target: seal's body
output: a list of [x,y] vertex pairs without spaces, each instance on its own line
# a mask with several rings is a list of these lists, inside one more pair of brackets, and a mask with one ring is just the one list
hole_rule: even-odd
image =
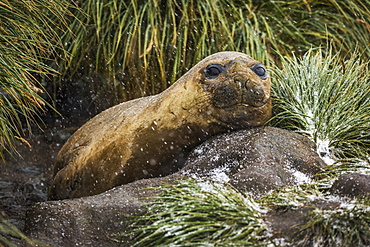
[[98,194],[116,186],[128,183],[140,179],[167,175],[176,171],[181,167],[190,151],[209,137],[232,130],[263,125],[271,116],[270,79],[263,65],[243,53],[233,52],[220,52],[205,58],[190,70],[168,89],[157,95],[141,98],[120,104],[106,110],[89,121],[73,134],[58,154],[54,170],[55,177],[49,192],[49,200],[72,198]]

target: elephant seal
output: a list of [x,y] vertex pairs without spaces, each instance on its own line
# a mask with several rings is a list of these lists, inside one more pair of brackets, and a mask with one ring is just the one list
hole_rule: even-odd
[[265,68],[261,63],[242,53],[236,52],[220,52],[207,57],[192,68],[170,87],[159,94],[128,101],[107,109],[90,120],[74,133],[68,140],[57,155],[54,170],[54,178],[47,197],[52,200],[81,197],[98,194],[116,186],[129,183],[142,178],[165,176],[177,171],[184,163],[189,152],[195,147],[210,137],[222,133],[243,128],[263,125],[271,117],[270,78]]

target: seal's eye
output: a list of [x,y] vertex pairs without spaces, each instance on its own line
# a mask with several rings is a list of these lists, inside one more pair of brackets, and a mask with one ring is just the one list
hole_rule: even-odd
[[268,76],[268,74],[265,68],[262,64],[258,64],[253,66],[252,65],[251,70],[262,79],[266,79]]
[[211,64],[206,67],[205,72],[206,77],[210,78],[211,79],[215,78],[225,70],[225,67],[221,66],[223,65],[217,64]]

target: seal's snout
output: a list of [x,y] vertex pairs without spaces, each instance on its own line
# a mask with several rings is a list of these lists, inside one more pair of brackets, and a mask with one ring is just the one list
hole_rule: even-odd
[[254,107],[261,107],[269,103],[270,99],[270,84],[269,75],[265,67],[261,63],[255,62],[251,64],[250,61],[246,61],[239,59],[237,59],[230,62],[229,69],[232,72],[234,83],[239,89],[242,95],[241,97],[242,101],[240,103]]
[[246,99],[247,99],[249,105],[255,106],[258,107],[263,105],[267,102],[268,98],[262,85],[259,84],[248,79],[245,84],[245,88],[247,89],[247,95]]

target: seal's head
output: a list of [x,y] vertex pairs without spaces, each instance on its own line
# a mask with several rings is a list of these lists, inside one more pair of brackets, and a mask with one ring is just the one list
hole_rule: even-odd
[[203,90],[209,95],[209,103],[207,109],[207,113],[219,121],[230,126],[235,129],[263,125],[271,116],[270,79],[270,77],[265,67],[261,63],[242,53],[236,52],[220,52],[208,57],[198,64],[198,79],[202,84]]

